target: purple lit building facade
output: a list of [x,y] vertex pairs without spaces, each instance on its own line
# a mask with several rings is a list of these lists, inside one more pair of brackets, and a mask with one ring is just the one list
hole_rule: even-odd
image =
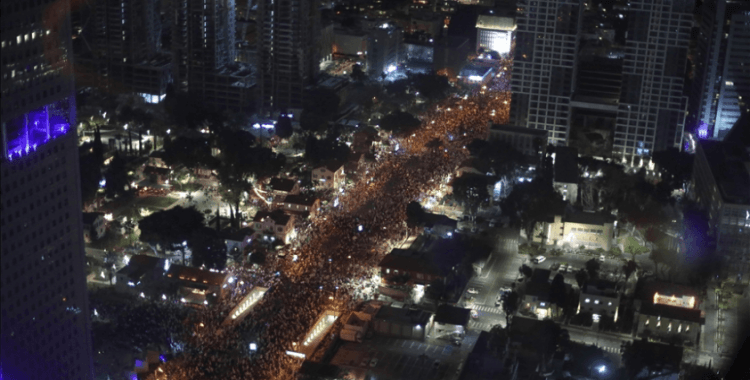
[[0,364],[3,378],[22,379],[93,379],[89,318],[82,228],[77,138],[70,126],[75,123],[75,107],[74,86],[71,67],[71,31],[68,0],[48,1],[9,0],[2,2],[2,111],[1,115],[2,155],[0,164],[1,240],[2,281],[0,306],[2,314],[2,342]]

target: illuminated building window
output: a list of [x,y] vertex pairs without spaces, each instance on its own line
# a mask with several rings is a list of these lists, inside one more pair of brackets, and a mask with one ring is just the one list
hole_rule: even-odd
[[591,302],[590,301],[590,299],[588,298],[584,301],[587,303]]
[[643,325],[648,326],[650,322],[650,318],[648,318],[645,322],[645,324]]
[[682,324],[679,324],[677,332],[679,333],[682,332]]
[[671,332],[672,330],[672,323],[670,322],[668,326],[668,332]]
[[595,300],[594,302],[595,304],[599,304],[599,300]]
[[690,325],[686,325],[685,330],[685,332],[688,332],[690,329]]

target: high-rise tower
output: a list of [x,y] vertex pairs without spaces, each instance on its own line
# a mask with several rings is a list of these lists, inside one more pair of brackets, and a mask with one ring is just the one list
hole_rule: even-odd
[[628,22],[624,56],[621,99],[618,108],[612,154],[635,163],[637,157],[648,157],[655,151],[681,146],[687,106],[687,98],[684,93],[686,64],[692,19],[693,0],[630,0],[627,14]]
[[93,379],[90,329],[83,240],[77,140],[75,130],[75,98],[72,68],[70,6],[67,0],[45,1],[9,0],[2,3],[2,106],[1,121],[2,141],[0,211],[2,282],[0,303],[2,331],[0,365],[4,379]]
[[583,0],[518,0],[516,43],[512,80],[511,122],[516,125],[548,131],[550,144],[566,145],[568,139],[570,111],[569,103],[574,81],[581,21],[583,9]]
[[706,0],[701,7],[701,20],[695,66],[695,72],[690,101],[689,129],[693,129],[707,137],[710,131],[712,137],[722,139],[740,117],[740,103],[742,95],[750,97],[750,50],[746,47],[750,46],[750,3],[744,1],[722,0]]
[[299,109],[303,108],[303,92],[308,85],[313,84],[319,70],[319,62],[315,41],[320,29],[320,17],[317,0],[258,0],[257,81],[259,88],[259,106],[265,112]]

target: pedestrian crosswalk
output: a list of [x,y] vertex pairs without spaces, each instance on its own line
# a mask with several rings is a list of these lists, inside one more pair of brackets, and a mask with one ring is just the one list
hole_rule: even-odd
[[490,306],[484,305],[476,305],[472,306],[472,309],[486,313],[501,314],[502,312],[501,308],[497,307]]
[[469,321],[469,328],[473,330],[490,331],[492,327],[492,325],[491,324],[478,322],[471,320],[473,321]]

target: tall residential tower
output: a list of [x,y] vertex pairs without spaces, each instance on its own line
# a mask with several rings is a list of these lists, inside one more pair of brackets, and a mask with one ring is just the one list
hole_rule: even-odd
[[518,5],[516,37],[512,83],[511,123],[520,126],[544,130],[548,131],[549,143],[557,145],[566,145],[568,139],[570,111],[569,103],[574,81],[574,74],[577,60],[580,26],[583,9],[583,0],[519,0]]
[[283,111],[303,108],[304,89],[309,85],[313,84],[319,70],[319,59],[316,48],[315,39],[319,34],[320,26],[320,16],[317,0],[258,0],[257,76],[259,105],[264,112]]
[[727,0],[705,0],[701,8],[701,20],[695,66],[695,71],[690,102],[689,128],[706,137],[710,134],[712,138],[722,139],[740,116],[740,102],[742,96],[750,96],[750,21],[750,3],[745,1]]
[[3,379],[93,379],[91,341],[83,239],[77,139],[75,129],[75,97],[72,67],[70,8],[68,0],[48,1],[7,0],[2,2],[2,105],[1,122],[2,140],[0,214],[2,281],[0,302],[2,333],[0,363]]
[[635,163],[637,157],[649,157],[655,151],[681,146],[687,106],[687,97],[684,92],[686,63],[692,20],[693,0],[630,0],[626,17],[628,22],[623,65],[622,90],[617,116],[613,147],[613,155]]

